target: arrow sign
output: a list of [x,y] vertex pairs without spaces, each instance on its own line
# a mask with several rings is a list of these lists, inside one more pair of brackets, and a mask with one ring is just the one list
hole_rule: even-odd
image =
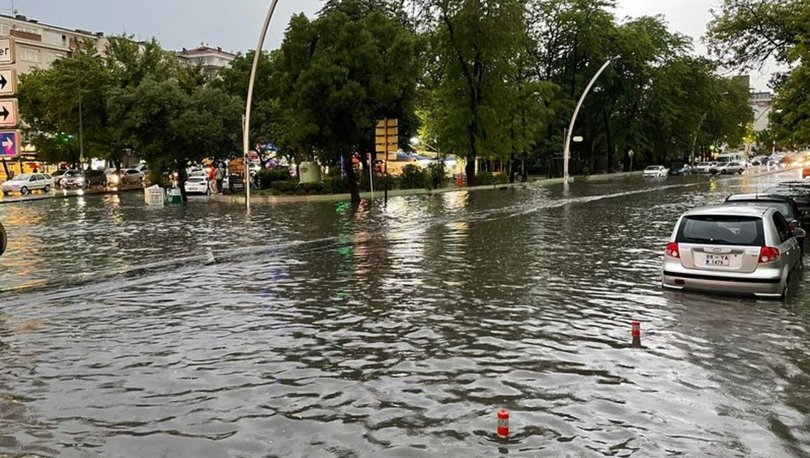
[[12,68],[0,68],[0,96],[4,97],[11,96],[15,95],[16,91],[16,71]]
[[17,125],[18,121],[18,103],[17,99],[5,99],[0,101],[0,127],[13,127]]
[[20,141],[20,132],[16,129],[11,131],[0,131],[0,158],[12,158],[17,156]]

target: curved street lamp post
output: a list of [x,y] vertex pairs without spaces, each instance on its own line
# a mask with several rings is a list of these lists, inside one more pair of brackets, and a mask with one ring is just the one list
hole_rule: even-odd
[[565,133],[564,156],[564,174],[563,178],[564,182],[564,187],[567,191],[569,184],[569,171],[570,149],[574,127],[580,109],[586,97],[589,93],[598,78],[611,63],[613,59],[608,59],[594,76],[591,80],[580,98],[572,117],[568,128]]
[[269,26],[278,2],[278,0],[273,0],[268,11],[259,39],[255,52],[249,83],[243,127],[243,158],[245,170],[246,204],[246,209],[250,211],[250,169],[248,161],[249,145],[249,131],[251,110],[255,81],[258,65]]

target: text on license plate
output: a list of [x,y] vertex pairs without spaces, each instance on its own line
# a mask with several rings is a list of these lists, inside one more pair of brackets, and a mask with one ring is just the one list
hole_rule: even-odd
[[728,267],[731,265],[731,255],[723,254],[707,254],[705,260],[705,266]]

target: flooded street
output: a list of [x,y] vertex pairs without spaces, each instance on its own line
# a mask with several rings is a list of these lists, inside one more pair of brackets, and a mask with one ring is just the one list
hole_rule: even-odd
[[[769,182],[795,178],[796,171],[771,176],[712,179],[701,176],[576,183],[567,195],[560,186],[399,197],[354,209],[344,202],[253,207],[248,217],[242,207],[196,200],[184,207],[145,208],[141,194],[104,195],[0,205],[0,217],[11,239],[0,268],[0,456],[466,456],[810,456],[810,273],[785,302],[668,292],[660,288],[661,257],[677,217],[688,208],[722,201],[730,193],[756,191]],[[498,408],[511,411],[510,440],[500,442],[494,433]],[[642,349],[629,348],[631,320],[642,321]]]

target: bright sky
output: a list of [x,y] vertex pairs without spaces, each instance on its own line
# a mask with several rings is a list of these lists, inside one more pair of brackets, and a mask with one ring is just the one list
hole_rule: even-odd
[[[22,14],[45,23],[70,28],[79,28],[92,31],[102,31],[109,34],[131,33],[141,40],[155,37],[168,49],[192,48],[203,42],[236,52],[255,48],[261,25],[271,0],[27,0],[0,0],[3,15],[11,13],[12,4]],[[700,40],[711,17],[710,8],[719,6],[719,0],[618,0],[616,14],[619,18],[662,14],[673,29],[695,38],[697,52],[705,52],[705,47]],[[299,11],[313,16],[322,6],[321,0],[280,0],[266,48],[278,47],[290,17]],[[752,83],[757,90],[766,90],[768,75],[752,74]]]

